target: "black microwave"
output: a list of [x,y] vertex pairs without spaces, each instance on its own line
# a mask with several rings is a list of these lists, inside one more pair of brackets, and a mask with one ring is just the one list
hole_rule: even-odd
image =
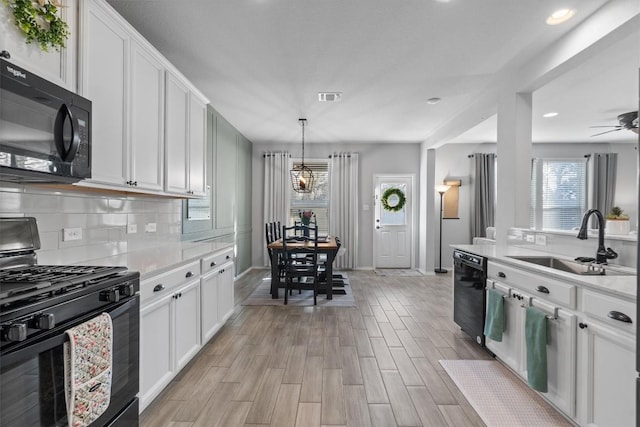
[[3,59],[0,59],[0,180],[26,182],[61,182],[70,183],[91,177],[91,102],[84,98]]

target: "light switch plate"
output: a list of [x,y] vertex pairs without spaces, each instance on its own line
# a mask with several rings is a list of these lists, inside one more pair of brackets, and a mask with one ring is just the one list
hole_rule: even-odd
[[127,234],[133,234],[137,233],[137,224],[128,224],[127,227]]
[[547,237],[544,235],[536,235],[535,238],[535,243],[538,245],[546,245],[547,243]]
[[82,228],[64,228],[63,231],[63,241],[69,241],[82,240]]
[[145,232],[150,233],[155,233],[156,231],[156,223],[154,222],[152,223],[147,223],[145,227]]

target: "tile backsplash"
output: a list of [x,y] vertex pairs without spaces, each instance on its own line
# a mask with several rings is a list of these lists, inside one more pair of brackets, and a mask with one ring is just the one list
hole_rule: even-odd
[[[36,218],[42,246],[38,252],[38,263],[45,264],[77,263],[143,249],[159,243],[179,242],[181,237],[181,222],[182,202],[177,199],[139,195],[99,192],[68,190],[35,185],[24,185],[4,182],[0,182],[0,216],[6,217],[17,216],[31,216]],[[78,240],[64,241],[63,232],[65,228],[81,228],[82,239]],[[128,233],[128,225],[130,230],[135,228],[138,232]],[[155,223],[155,232],[149,232],[153,227]]]

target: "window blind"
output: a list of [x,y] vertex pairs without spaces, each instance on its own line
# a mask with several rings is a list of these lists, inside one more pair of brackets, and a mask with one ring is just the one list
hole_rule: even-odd
[[[300,219],[298,213],[300,211],[313,211],[316,217],[319,234],[328,234],[329,226],[329,166],[328,161],[305,161],[305,165],[311,169],[315,178],[314,190],[310,193],[296,193],[291,187],[290,224]],[[294,161],[292,165],[301,165],[301,161]]]

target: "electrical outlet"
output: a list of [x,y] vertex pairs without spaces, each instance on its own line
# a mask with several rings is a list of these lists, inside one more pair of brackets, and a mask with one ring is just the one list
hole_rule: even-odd
[[156,231],[156,223],[154,222],[152,223],[147,223],[145,227],[145,232],[150,233],[155,233]]
[[63,231],[63,241],[69,241],[82,240],[82,228],[64,228]]
[[532,243],[536,242],[535,241],[535,235],[526,235],[526,241]]
[[547,243],[547,237],[544,235],[536,235],[535,237],[535,241],[536,245],[546,245]]
[[127,234],[133,234],[137,233],[137,224],[128,224],[127,227]]

